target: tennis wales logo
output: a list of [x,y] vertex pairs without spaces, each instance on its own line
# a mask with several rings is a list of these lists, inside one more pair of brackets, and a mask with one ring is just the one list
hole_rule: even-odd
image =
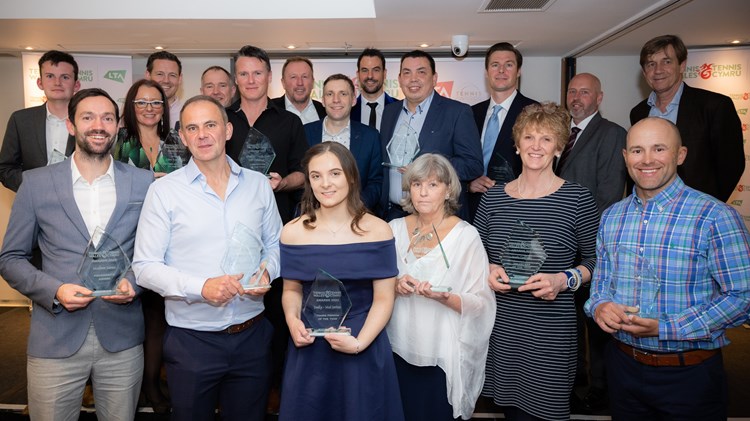
[[104,79],[107,79],[115,81],[120,83],[124,83],[125,80],[126,70],[108,70],[104,75]]

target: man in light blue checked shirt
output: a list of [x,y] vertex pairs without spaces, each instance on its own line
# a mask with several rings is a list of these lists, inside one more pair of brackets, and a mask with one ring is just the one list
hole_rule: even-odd
[[630,129],[623,155],[630,175],[635,183],[634,194],[607,209],[602,216],[597,243],[597,266],[592,278],[591,296],[584,308],[603,330],[615,336],[605,353],[612,415],[614,420],[648,419],[713,420],[726,419],[728,393],[720,348],[730,343],[725,334],[726,328],[740,325],[747,317],[750,306],[750,235],[736,210],[712,197],[686,186],[677,174],[677,166],[683,162],[688,152],[682,145],[678,129],[668,120],[650,117],[636,124]]

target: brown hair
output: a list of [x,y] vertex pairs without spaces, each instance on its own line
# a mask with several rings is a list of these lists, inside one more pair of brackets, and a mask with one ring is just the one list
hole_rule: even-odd
[[524,130],[531,128],[542,128],[550,130],[556,138],[557,150],[562,151],[565,147],[570,137],[570,115],[565,108],[553,102],[544,102],[540,104],[532,104],[525,107],[518,116],[512,130],[514,141],[514,145],[518,147],[521,136]]
[[640,54],[640,65],[643,69],[648,57],[660,51],[664,50],[671,45],[675,52],[679,64],[685,62],[688,54],[687,49],[682,40],[677,35],[662,35],[649,40],[642,48]]

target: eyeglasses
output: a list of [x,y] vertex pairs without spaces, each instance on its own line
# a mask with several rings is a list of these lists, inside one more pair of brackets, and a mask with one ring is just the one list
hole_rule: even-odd
[[154,100],[150,101],[144,100],[134,100],[133,102],[136,107],[140,109],[148,108],[146,106],[151,105],[154,109],[161,108],[163,107],[164,101],[160,100]]

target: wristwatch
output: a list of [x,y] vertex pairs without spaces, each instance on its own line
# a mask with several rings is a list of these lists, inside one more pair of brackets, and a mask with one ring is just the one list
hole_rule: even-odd
[[566,284],[569,290],[575,292],[580,287],[581,283],[581,282],[574,272],[570,270],[565,270],[564,273],[565,273],[567,277]]

